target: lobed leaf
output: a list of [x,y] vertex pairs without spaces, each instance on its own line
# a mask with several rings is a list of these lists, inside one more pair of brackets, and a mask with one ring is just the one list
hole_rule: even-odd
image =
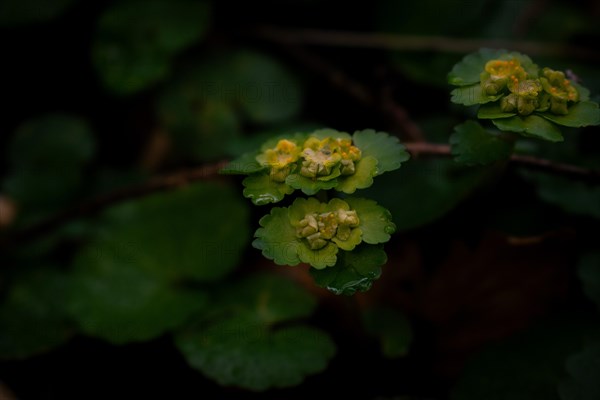
[[509,158],[512,151],[512,144],[498,135],[494,135],[486,130],[478,123],[474,121],[468,121],[464,123],[456,126],[450,140],[455,161],[468,165],[484,165]]
[[331,267],[323,269],[311,269],[310,272],[314,279],[316,284],[328,290],[337,295],[352,295],[358,291],[363,292],[370,289],[374,281],[378,279],[381,275],[381,266],[386,263],[387,257],[381,246],[360,245],[350,252],[341,251],[338,256],[336,264]]

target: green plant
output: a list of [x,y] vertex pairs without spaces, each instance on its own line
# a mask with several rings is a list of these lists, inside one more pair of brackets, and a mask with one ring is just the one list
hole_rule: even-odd
[[[339,7],[316,2],[248,2],[235,5],[201,0],[125,0],[90,3],[67,0],[5,0],[0,7],[0,26],[5,34],[3,92],[8,100],[0,126],[0,394],[8,387],[20,398],[118,397],[303,398],[319,390],[349,397],[555,400],[596,399],[598,390],[593,367],[598,358],[600,279],[596,232],[600,215],[598,72],[595,65],[598,28],[591,6],[544,2],[473,1],[466,8],[433,0],[405,3],[385,0],[347,9],[339,19]],[[512,51],[483,49],[460,59],[492,37],[533,57]],[[355,23],[366,29],[359,32],[337,31]],[[308,14],[314,30],[290,29],[304,24]]]
[[296,265],[302,262],[310,264],[315,270],[313,276],[318,284],[337,294],[354,294],[357,290],[364,291],[370,288],[374,280],[381,276],[381,267],[387,259],[379,245],[388,241],[396,229],[389,212],[372,200],[352,197],[332,198],[327,202],[319,200],[331,198],[331,190],[352,195],[356,190],[371,187],[374,177],[397,168],[410,157],[397,139],[385,133],[368,130],[358,131],[351,135],[330,129],[322,129],[309,133],[271,139],[262,145],[260,151],[247,153],[223,168],[220,173],[249,175],[243,181],[244,195],[257,205],[278,202],[297,189],[308,195],[317,197],[298,198],[287,208],[276,207],[259,221],[261,226],[256,232],[253,246],[262,251],[263,255],[280,265]]

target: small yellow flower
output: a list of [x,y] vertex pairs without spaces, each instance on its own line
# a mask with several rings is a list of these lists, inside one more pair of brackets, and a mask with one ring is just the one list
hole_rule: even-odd
[[343,159],[338,150],[339,146],[336,139],[328,138],[320,140],[311,136],[304,144],[304,149],[302,153],[303,160],[300,174],[306,177],[314,178],[320,176],[326,176],[331,174],[332,168]]
[[565,78],[565,74],[560,71],[556,71],[549,68],[544,68],[540,80],[543,87],[544,91],[550,95],[550,111],[555,114],[567,115],[568,111],[567,105],[568,101],[575,102],[579,100],[579,94],[576,88],[572,86],[570,81]]
[[286,177],[291,173],[293,165],[299,158],[300,154],[300,150],[294,142],[285,139],[281,139],[277,144],[275,148],[268,149],[257,157],[257,161],[263,165],[270,167],[270,176],[273,181],[280,182],[284,182]]
[[359,224],[359,220],[355,211],[339,209],[341,210],[332,211],[321,213],[309,213],[300,221],[296,231],[298,237],[305,240],[310,249],[315,250],[323,248],[334,238],[339,241],[346,241],[352,236],[352,229],[357,228]]
[[491,60],[486,63],[485,67],[485,71],[481,76],[481,82],[483,91],[488,95],[495,95],[502,91],[508,84],[514,85],[526,78],[526,73],[520,63],[517,59],[512,59],[510,60]]

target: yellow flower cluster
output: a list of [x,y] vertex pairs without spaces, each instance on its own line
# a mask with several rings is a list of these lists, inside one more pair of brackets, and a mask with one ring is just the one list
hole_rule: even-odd
[[347,241],[350,237],[353,229],[359,226],[359,220],[355,211],[345,210],[341,210],[327,212],[319,214],[315,213],[309,213],[301,220],[297,229],[297,237],[306,239],[308,246],[313,250],[321,249],[327,245],[331,240],[335,238],[342,241]]
[[487,62],[480,78],[482,90],[486,95],[494,96],[508,92],[501,100],[500,105],[503,112],[514,112],[524,116],[531,114],[535,110],[544,111],[548,109],[555,114],[564,115],[568,113],[567,103],[578,101],[579,96],[577,90],[565,76],[563,72],[544,68],[540,77],[529,76],[518,60],[514,58],[509,60],[491,60]]
[[310,137],[300,146],[287,139],[279,140],[276,146],[265,151],[256,158],[258,162],[270,168],[270,178],[276,182],[284,182],[287,176],[299,166],[299,174],[308,178],[334,178],[340,175],[351,175],[355,173],[356,169],[355,163],[361,159],[361,151],[353,145],[351,139],[331,138],[319,139],[315,137]]

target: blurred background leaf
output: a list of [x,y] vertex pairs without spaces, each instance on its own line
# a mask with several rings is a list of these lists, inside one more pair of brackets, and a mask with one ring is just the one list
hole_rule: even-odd
[[69,302],[70,311],[86,333],[117,343],[150,339],[178,326],[206,304],[203,292],[182,286],[187,279],[210,282],[223,278],[237,265],[249,238],[246,206],[234,191],[224,186],[200,183],[171,193],[159,194],[122,204],[107,211],[102,232],[80,252],[75,262],[74,283]]
[[3,0],[0,4],[0,26],[9,27],[45,22],[49,21],[59,16],[69,8],[76,0]]
[[454,390],[451,398],[456,400],[485,399],[491,400],[508,398],[517,400],[558,399],[557,383],[564,373],[564,362],[570,354],[581,349],[586,338],[598,334],[598,326],[586,321],[561,318],[541,324],[526,332],[504,342],[489,346],[472,360]]
[[369,334],[379,339],[382,354],[386,357],[391,358],[403,357],[408,353],[413,337],[411,325],[407,317],[396,310],[389,308],[382,307],[378,308],[373,308],[365,310],[362,315],[362,319],[366,330]]
[[209,320],[197,322],[176,336],[177,345],[190,364],[223,385],[233,385],[256,391],[263,391],[272,387],[280,388],[298,385],[305,377],[323,370],[335,352],[335,345],[326,333],[303,324],[293,323],[297,319],[309,316],[315,309],[316,303],[310,295],[290,281],[276,276],[258,275],[219,290],[212,302],[211,310],[215,316]]
[[94,153],[95,141],[87,123],[80,118],[61,114],[48,114],[25,123],[18,128],[8,149],[9,174],[2,184],[2,189],[17,205],[21,224],[31,222],[61,208],[73,201],[82,190],[85,166],[91,161]]
[[591,400],[600,398],[600,383],[597,378],[597,372],[600,365],[600,343],[596,342],[586,346],[582,351],[569,357],[566,364],[566,368],[570,377],[563,381],[559,387],[560,400]]
[[281,63],[267,55],[248,50],[230,52],[211,55],[184,71],[172,84],[168,86],[159,100],[158,111],[161,119],[172,141],[175,155],[193,161],[210,161],[229,154],[229,145],[240,137],[244,125],[249,123],[264,124],[280,123],[298,115],[302,105],[302,90],[296,79]]
[[120,95],[130,94],[144,89],[165,78],[170,72],[171,59],[180,52],[202,38],[207,31],[210,19],[210,3],[185,0],[168,1],[164,0],[125,0],[114,4],[106,10],[99,20],[96,41],[92,49],[93,61],[107,88]]
[[0,359],[20,359],[48,351],[66,342],[75,333],[65,308],[67,293],[71,285],[70,277],[63,272],[59,272],[53,267],[46,265],[39,265],[35,271],[22,275],[16,279],[0,306]]

